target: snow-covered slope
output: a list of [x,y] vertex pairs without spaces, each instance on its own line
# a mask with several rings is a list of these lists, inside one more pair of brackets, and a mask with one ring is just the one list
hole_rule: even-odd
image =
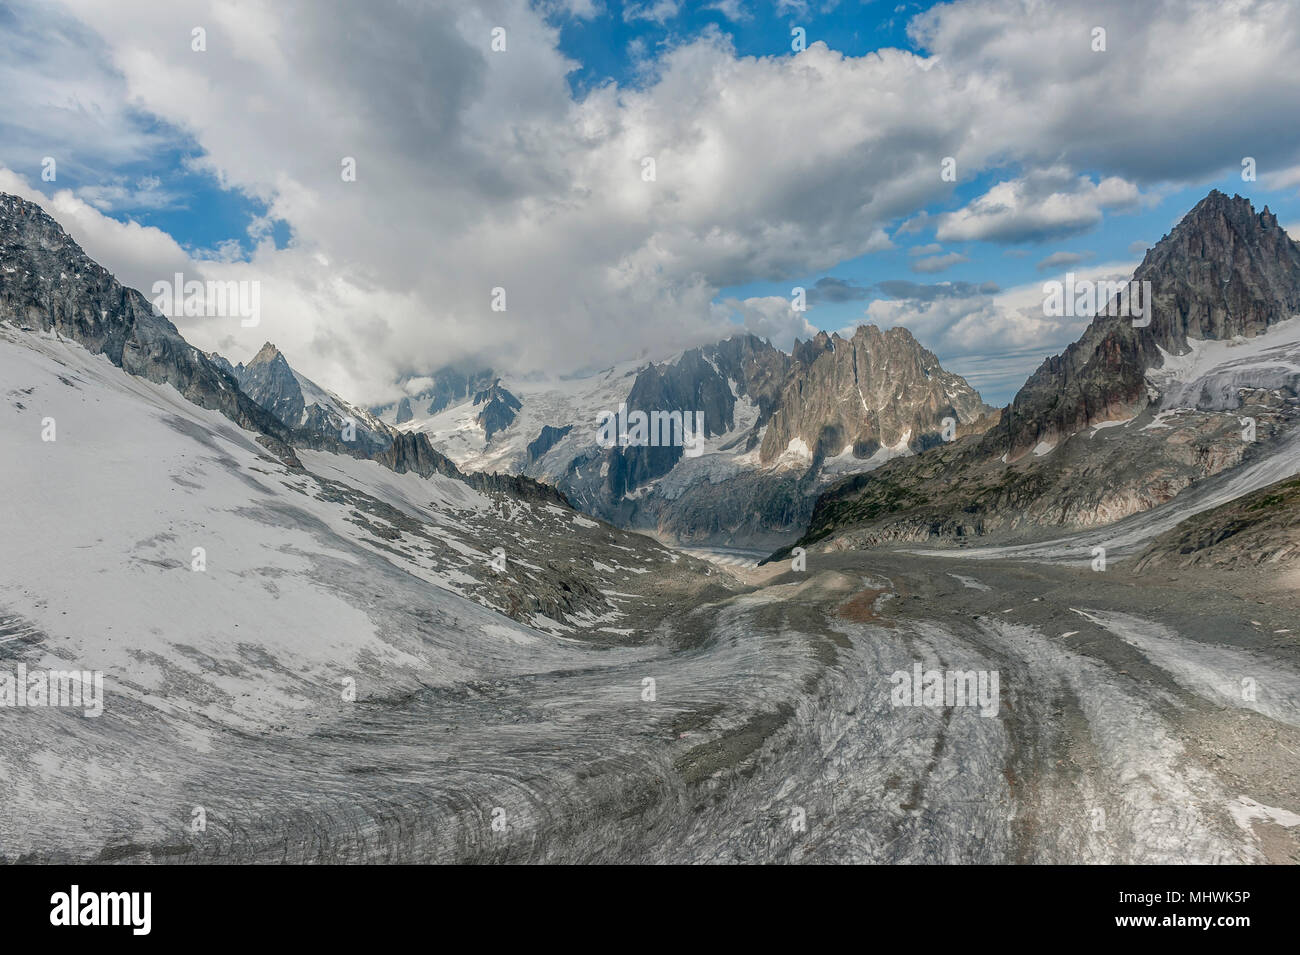
[[1164,409],[1189,408],[1212,411],[1224,411],[1239,408],[1241,389],[1274,390],[1300,396],[1300,316],[1274,325],[1264,333],[1249,337],[1239,336],[1225,340],[1188,339],[1186,353],[1177,356],[1161,350],[1162,366],[1147,372],[1147,379],[1161,394],[1160,408]]
[[595,445],[597,415],[604,411],[616,409],[626,398],[644,362],[625,362],[589,376],[503,378],[502,383],[522,404],[511,425],[488,440],[483,427],[476,422],[480,410],[470,398],[430,416],[424,402],[412,404],[414,417],[398,426],[396,405],[388,408],[379,416],[385,423],[404,431],[426,432],[434,445],[464,470],[521,473],[547,481],[546,468],[530,469],[527,448],[546,425],[573,425],[572,434],[555,446],[560,451],[553,457],[571,460]]
[[[1,324],[0,499],[4,501],[5,546],[0,549],[0,670],[79,670],[104,674],[104,716],[53,709],[0,709],[6,758],[0,763],[0,854],[61,845],[101,844],[109,838],[104,818],[89,820],[77,807],[125,801],[142,786],[151,749],[210,752],[234,733],[323,725],[343,714],[350,688],[361,703],[421,689],[585,665],[593,651],[573,636],[622,641],[645,625],[620,609],[642,573],[690,560],[563,508],[478,492],[449,477],[394,473],[375,462],[318,451],[300,451],[301,469],[281,462],[221,413],[198,408],[169,386],[138,378],[67,340]],[[171,814],[176,806],[153,806],[144,815]]]

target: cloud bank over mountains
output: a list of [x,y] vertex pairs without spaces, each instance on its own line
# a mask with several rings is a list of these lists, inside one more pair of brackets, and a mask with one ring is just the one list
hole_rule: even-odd
[[[562,18],[601,16],[598,6],[494,0],[468,5],[450,0],[359,7],[343,1],[182,0],[163,6],[147,0],[68,0],[55,6],[15,5],[3,70],[11,95],[0,111],[6,141],[0,187],[46,204],[93,256],[142,290],[180,270],[202,278],[256,278],[263,285],[260,327],[215,317],[179,323],[194,344],[242,358],[273,339],[305,373],[362,402],[392,398],[396,379],[489,351],[499,368],[569,370],[711,342],[746,327],[781,344],[815,331],[817,302],[862,302],[862,321],[906,324],[932,349],[957,348],[996,375],[1008,348],[1045,353],[1078,333],[1032,314],[1025,289],[933,293],[923,281],[968,257],[962,244],[1068,240],[1155,197],[1164,185],[1219,176],[1250,154],[1282,181],[1300,162],[1300,126],[1280,121],[1300,98],[1300,7],[1286,2],[1058,2],[963,0],[922,11],[907,27],[913,47],[848,57],[819,42],[810,18],[807,50],[791,53],[788,36],[773,36],[771,56],[740,55],[722,28],[681,36],[646,52],[638,84],[605,83],[576,98],[567,79],[577,63],[560,48]],[[130,208],[169,199],[150,178],[124,172],[180,141],[184,164],[267,208],[248,228],[255,249],[247,258],[188,248],[162,230],[129,222]],[[794,314],[781,296],[736,297],[723,290],[756,282],[781,282],[888,249],[913,231],[938,247],[910,260],[917,294],[892,296],[836,280],[812,289],[810,312]],[[40,159],[50,154],[72,172],[99,171],[99,181],[71,189],[40,179]],[[625,5],[617,15],[672,24],[676,4]],[[954,189],[981,176],[990,182],[980,195],[954,207]],[[1105,26],[1107,51],[1090,48],[1094,27]],[[955,160],[956,183],[939,175],[944,157]],[[272,241],[272,223],[287,223],[289,242]],[[506,289],[506,311],[492,310],[493,289]],[[493,51],[493,28],[504,28],[505,51]],[[194,28],[205,30],[206,50],[191,48]],[[355,182],[340,176],[345,158],[355,160]]]

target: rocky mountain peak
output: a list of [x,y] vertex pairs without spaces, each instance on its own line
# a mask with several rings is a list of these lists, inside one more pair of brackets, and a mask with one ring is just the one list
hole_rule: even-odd
[[1182,354],[1188,350],[1188,339],[1226,339],[1257,336],[1274,324],[1300,314],[1300,245],[1290,238],[1267,209],[1257,213],[1248,199],[1212,190],[1146,256],[1133,275],[1134,282],[1148,282],[1151,295],[1143,318],[1098,314],[1081,338],[1060,355],[1045,361],[1015,397],[1001,433],[989,437],[1013,461],[1043,441],[1051,442],[1094,423],[1131,417],[1147,402],[1146,371],[1163,363],[1162,353]]
[[814,461],[850,450],[857,457],[868,457],[883,447],[901,450],[939,440],[945,418],[951,417],[960,425],[969,424],[992,412],[964,379],[943,370],[934,354],[923,348],[906,328],[898,327],[883,331],[875,325],[862,325],[848,338],[821,333],[803,347],[796,345],[795,357],[807,366],[789,380],[763,439],[759,457],[768,464],[789,451],[810,456]]
[[167,318],[158,314],[143,294],[118,282],[110,272],[88,257],[58,223],[35,204],[12,195],[0,194],[0,319],[22,328],[53,332],[77,342],[93,354],[102,354],[128,373],[159,383],[171,384],[184,397],[202,407],[221,411],[241,426],[262,434],[264,444],[285,460],[297,464],[285,427],[243,392],[229,387],[228,366],[219,365],[190,345]]
[[248,363],[236,366],[234,373],[241,388],[263,407],[291,428],[299,428],[305,423],[304,419],[307,403],[302,387],[287,360],[274,344],[267,341]]
[[283,363],[287,366],[288,363],[283,354],[274,344],[268,341],[259,350],[256,354],[245,366],[249,368],[259,365],[264,365],[279,362]]
[[488,388],[481,390],[474,395],[473,405],[484,405],[476,419],[479,425],[484,428],[486,440],[490,440],[494,434],[508,427],[514,420],[517,413],[522,407],[520,400],[502,386],[499,378],[495,378]]

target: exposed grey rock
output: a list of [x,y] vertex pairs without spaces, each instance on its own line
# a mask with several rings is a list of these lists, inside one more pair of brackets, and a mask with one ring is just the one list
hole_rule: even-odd
[[1300,246],[1285,234],[1268,208],[1257,214],[1247,199],[1214,190],[1194,208],[1147,254],[1133,276],[1135,282],[1151,282],[1152,300],[1149,326],[1135,328],[1131,317],[1098,316],[1080,339],[1061,355],[1044,362],[1015,397],[1001,427],[990,434],[988,444],[1016,459],[1040,443],[1097,422],[1129,417],[1146,404],[1145,372],[1162,364],[1159,348],[1176,355],[1187,351],[1187,338],[1220,339],[1261,334],[1270,326],[1300,313]]
[[412,420],[414,416],[412,411],[411,402],[409,397],[403,397],[399,403],[396,412],[396,424],[400,425],[408,421]]
[[530,463],[537,461],[561,439],[573,429],[573,425],[567,425],[558,428],[546,424],[542,429],[537,438],[528,445],[527,452]]
[[484,429],[487,441],[497,432],[509,426],[522,406],[519,400],[502,386],[499,379],[495,379],[489,387],[476,393],[472,401],[475,406],[483,405],[476,422]]
[[120,285],[109,272],[89,258],[52,218],[34,203],[0,193],[0,321],[68,337],[95,354],[103,354],[130,374],[171,385],[198,406],[220,411],[240,426],[260,434],[260,442],[291,466],[300,466],[292,446],[297,446],[374,459],[396,471],[437,472],[466,482],[478,489],[569,506],[563,494],[530,478],[487,474],[468,476],[428,443],[427,435],[404,435],[295,372],[277,348],[268,342],[248,364],[233,365],[220,355],[206,355],[187,343],[170,321],[158,314],[140,292]]
[[220,411],[241,426],[261,434],[266,447],[286,461],[295,461],[290,430],[241,390],[226,366],[219,366],[185,341],[171,321],[160,315],[139,291],[121,285],[108,271],[91,259],[40,206],[15,196],[0,193],[0,320],[73,339],[94,354],[101,354],[131,374],[175,387],[184,397],[202,407]]
[[[1247,200],[1213,191],[1143,258],[1133,280],[1151,282],[1150,325],[1135,327],[1131,317],[1099,316],[1063,354],[1042,363],[987,434],[839,482],[820,497],[802,544],[849,533],[863,547],[890,540],[965,539],[981,535],[1103,525],[1167,501],[1192,484],[1267,452],[1270,442],[1298,422],[1296,376],[1283,368],[1236,361],[1190,383],[1166,382],[1167,395],[1152,386],[1165,362],[1161,353],[1185,354],[1189,339],[1215,340],[1256,336],[1300,312],[1300,246],[1286,235],[1268,209],[1256,214]],[[1259,444],[1242,442],[1241,415],[1257,420]],[[1154,422],[1154,414],[1166,406],[1186,409],[1168,421]],[[1129,419],[1131,424],[1090,433],[1090,426]]]
[[1234,568],[1291,562],[1300,559],[1300,478],[1289,478],[1215,508],[1193,516],[1151,542],[1135,564],[1138,571],[1161,568],[1203,566]]
[[868,457],[881,447],[940,442],[944,418],[954,418],[957,423],[966,426],[993,412],[963,378],[945,371],[934,354],[920,346],[908,330],[899,326],[884,332],[872,325],[858,327],[850,339],[823,333],[802,349],[801,373],[790,376],[761,444],[761,459],[768,463],[784,452],[791,441],[799,440],[819,459],[851,448],[856,456]]
[[[758,449],[758,464],[722,471],[685,456],[683,447],[615,447],[576,458],[559,484],[582,508],[625,527],[651,529],[665,537],[683,542],[768,547],[797,535],[811,516],[817,493],[829,483],[822,470],[824,460],[850,448],[852,460],[841,467],[869,467],[867,460],[886,443],[906,454],[940,442],[944,417],[955,419],[959,436],[984,430],[995,420],[994,413],[962,378],[951,374],[903,328],[884,332],[866,325],[847,340],[823,333],[785,353],[753,335],[738,336],[711,347],[687,351],[677,362],[649,366],[638,375],[627,400],[628,410],[702,412],[707,437],[725,435],[737,428],[737,402],[744,397],[758,409],[752,425],[727,447],[740,453]],[[811,453],[806,462],[778,462],[788,446],[802,440]]]
[[392,439],[390,429],[368,412],[355,407],[295,371],[277,347],[268,341],[249,362],[232,366],[222,357],[221,362],[235,377],[242,390],[289,428],[300,444],[330,450],[339,450],[340,445],[350,454],[369,457],[387,448]]

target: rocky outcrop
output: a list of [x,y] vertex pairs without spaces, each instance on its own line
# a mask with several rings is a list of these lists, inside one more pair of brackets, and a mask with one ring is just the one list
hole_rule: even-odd
[[427,435],[420,432],[400,432],[395,434],[389,447],[375,456],[375,460],[397,473],[413,472],[423,477],[438,474],[464,482],[474,489],[484,492],[497,492],[535,502],[556,504],[567,508],[571,506],[566,497],[555,487],[524,476],[480,472],[465,474],[448,458],[432,446]]
[[1160,349],[1176,355],[1187,351],[1187,338],[1220,339],[1261,334],[1270,326],[1300,313],[1300,246],[1287,235],[1267,207],[1257,214],[1247,199],[1213,191],[1195,207],[1144,257],[1132,280],[1151,283],[1150,324],[1135,326],[1132,317],[1099,315],[1078,340],[1061,355],[1044,362],[1015,397],[999,431],[990,434],[990,441],[1015,460],[1044,441],[1051,441],[1095,423],[1130,417],[1146,405],[1146,370],[1161,365]]
[[297,427],[302,425],[306,404],[302,389],[283,354],[271,342],[266,342],[249,363],[236,365],[234,371],[242,389],[261,405],[290,427]]
[[399,426],[413,419],[414,415],[409,397],[403,397],[399,403],[396,412],[395,423]]
[[799,373],[790,375],[763,439],[759,456],[764,463],[772,462],[795,443],[809,450],[815,461],[850,450],[856,457],[868,457],[881,448],[941,441],[945,417],[965,426],[992,412],[963,378],[945,371],[934,354],[923,348],[906,328],[896,327],[885,331],[871,325],[859,327],[850,339],[822,334],[800,350]]
[[[416,391],[409,377],[399,382],[409,393],[396,407],[405,402],[412,412],[412,417],[417,408],[427,415],[434,415],[447,408],[455,406],[471,399],[473,395],[489,387],[497,377],[490,368],[467,370],[457,367],[445,366],[422,378],[421,386]],[[377,416],[383,415],[394,409],[395,405],[389,404],[370,408],[371,412]]]
[[261,442],[281,458],[296,465],[290,429],[241,390],[228,371],[188,344],[170,320],[158,314],[141,293],[120,284],[107,270],[92,260],[41,207],[14,196],[0,193],[0,319],[23,328],[53,333],[77,342],[93,354],[101,354],[129,373],[154,382],[170,384],[195,405],[221,412],[243,428],[262,434]]
[[[763,546],[789,539],[807,524],[817,494],[831,479],[825,459],[834,458],[835,473],[873,467],[890,454],[911,454],[942,440],[945,418],[951,418],[957,436],[983,431],[996,422],[996,414],[962,378],[944,371],[937,359],[902,328],[883,332],[868,325],[847,339],[823,333],[785,353],[753,335],[741,335],[712,346],[688,350],[675,361],[648,365],[637,373],[625,399],[627,414],[680,414],[688,421],[702,420],[707,447],[695,446],[691,455],[681,444],[617,447],[576,446],[566,472],[557,475],[555,454],[530,458],[585,510],[625,527],[652,529],[662,537],[688,543]],[[887,440],[890,449],[873,460]]]
[[213,352],[208,357],[222,366],[235,378],[241,389],[288,428],[299,445],[358,456],[369,457],[387,448],[392,439],[391,430],[369,413],[353,406],[293,370],[286,358],[274,344],[266,342],[250,362],[232,366],[229,361]]
[[561,427],[556,427],[549,425],[543,426],[537,438],[528,444],[526,451],[529,463],[535,463],[552,448],[574,428],[572,424]]
[[[1277,374],[1278,362],[1255,365],[1227,356],[1222,367],[1185,382],[1163,370],[1166,355],[1186,353],[1191,339],[1210,341],[1255,336],[1300,313],[1300,246],[1286,235],[1268,209],[1256,214],[1247,200],[1215,191],[1199,203],[1145,257],[1133,280],[1151,283],[1150,312],[1135,325],[1132,316],[1098,316],[1076,343],[1038,368],[987,433],[840,482],[820,496],[802,545],[839,535],[864,547],[893,540],[962,539],[989,534],[1030,533],[1035,529],[1096,527],[1164,502],[1192,484],[1262,453],[1277,435],[1300,424],[1300,401],[1293,374]],[[1258,444],[1241,440],[1243,415],[1258,423]]]
[[476,420],[485,433],[486,440],[490,441],[494,434],[508,427],[514,420],[518,411],[522,408],[520,401],[500,384],[500,379],[494,379],[491,385],[475,394],[473,400],[475,406],[482,406]]
[[1136,571],[1203,566],[1228,568],[1300,562],[1300,478],[1292,477],[1191,517],[1151,542],[1136,562]]
[[93,354],[101,354],[130,374],[175,387],[185,398],[204,408],[220,411],[238,425],[259,434],[258,441],[295,468],[301,466],[292,448],[296,446],[373,459],[395,471],[413,471],[425,476],[437,473],[463,481],[481,491],[502,493],[528,500],[569,506],[563,494],[551,487],[526,477],[490,474],[466,475],[430,445],[426,435],[400,433],[296,373],[275,346],[268,342],[248,364],[233,365],[220,355],[206,355],[188,344],[171,322],[157,313],[140,292],[120,285],[109,272],[96,263],[38,205],[0,193],[0,319],[26,330],[51,332],[79,343]]

